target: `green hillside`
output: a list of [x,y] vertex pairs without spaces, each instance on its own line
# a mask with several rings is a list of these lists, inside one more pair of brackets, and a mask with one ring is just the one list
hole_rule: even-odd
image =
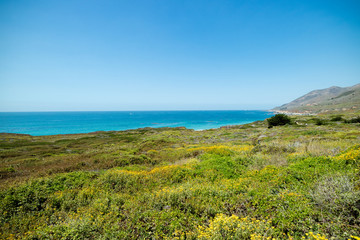
[[0,134],[0,187],[0,239],[360,239],[360,126],[357,120],[358,114],[352,113],[344,116],[330,115],[292,117],[292,124],[268,128],[266,121],[205,131],[195,131],[182,128],[139,129],[127,131],[33,137],[28,135]]
[[287,111],[292,112],[316,112],[314,113],[322,112],[347,111],[356,109],[360,109],[360,84],[350,87],[343,88],[339,87],[332,87],[325,89],[319,90],[315,90],[291,102],[275,108],[273,110]]

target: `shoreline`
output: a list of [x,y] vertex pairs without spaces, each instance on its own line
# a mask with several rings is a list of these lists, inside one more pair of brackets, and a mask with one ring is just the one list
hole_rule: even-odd
[[294,115],[292,116],[314,116],[318,114],[309,111],[301,112],[296,112],[281,110],[268,110],[277,114],[285,114],[290,116]]
[[57,115],[49,114],[23,114],[20,116],[16,114],[9,116],[3,118],[0,130],[1,133],[30,135],[35,136],[67,135],[76,134],[87,134],[102,131],[126,131],[147,128],[172,128],[183,127],[197,131],[201,131],[225,127],[241,125],[264,120],[274,115],[272,111],[252,110],[239,110],[235,111],[206,111],[182,112],[168,112],[163,114],[158,112],[137,113],[131,114],[131,112],[125,113],[86,113]]
[[266,119],[262,120],[257,120],[250,122],[237,124],[223,125],[216,128],[198,129],[188,128],[184,126],[170,127],[164,126],[166,127],[147,127],[135,128],[120,130],[100,130],[88,132],[76,133],[66,133],[38,135],[34,135],[25,133],[16,133],[4,132],[0,132],[0,137],[3,135],[24,136],[31,137],[37,137],[58,136],[64,136],[85,135],[90,135],[103,133],[116,132],[137,131],[146,130],[167,129],[189,130],[199,132],[210,130],[225,129],[233,128],[238,126],[242,126],[248,124],[253,124],[253,123],[265,121]]

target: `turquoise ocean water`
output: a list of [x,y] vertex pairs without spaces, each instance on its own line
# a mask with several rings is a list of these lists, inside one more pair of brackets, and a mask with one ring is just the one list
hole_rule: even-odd
[[273,113],[265,111],[242,111],[237,111],[124,111],[102,112],[6,112],[0,113],[0,132],[30,134],[35,136],[44,135],[85,133],[97,131],[125,130],[149,127],[176,127],[183,126],[190,129],[201,130],[222,127],[220,126],[243,124],[259,120],[263,120],[273,115]]

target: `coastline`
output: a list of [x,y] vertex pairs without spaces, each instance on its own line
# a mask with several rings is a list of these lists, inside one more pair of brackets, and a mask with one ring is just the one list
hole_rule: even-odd
[[318,114],[309,111],[301,112],[293,111],[277,110],[270,110],[270,111],[275,113],[278,114],[282,114],[298,116],[314,116]]
[[187,130],[196,132],[211,131],[215,130],[226,129],[241,128],[241,127],[249,124],[252,125],[264,122],[266,119],[262,120],[257,120],[250,122],[235,124],[223,125],[216,128],[198,129],[196,129],[188,128],[184,126],[168,127],[169,126],[161,127],[147,127],[135,128],[120,130],[100,130],[88,132],[73,133],[55,134],[39,135],[35,135],[24,133],[16,133],[4,132],[0,132],[0,137],[3,136],[7,136],[30,137],[59,137],[87,135],[95,135],[103,133],[106,134],[106,133],[117,132],[121,133],[134,131],[151,130],[162,130],[166,129],[171,130]]
[[211,129],[215,129],[227,126],[242,125],[265,119],[270,117],[274,114],[268,111],[254,110],[231,110],[227,111],[223,110],[219,111],[177,111],[129,112],[102,112],[44,113],[8,113],[0,115],[0,132],[20,134],[29,134],[33,136],[80,134],[84,134],[101,131],[122,131],[139,129],[147,127],[156,128],[171,127],[169,128],[184,127],[197,131]]

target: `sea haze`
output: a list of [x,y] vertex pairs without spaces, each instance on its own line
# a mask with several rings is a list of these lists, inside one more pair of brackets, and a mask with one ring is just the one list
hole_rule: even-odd
[[36,136],[43,135],[66,134],[85,133],[97,131],[125,130],[149,127],[157,128],[162,127],[178,127],[182,126],[190,129],[201,130],[222,127],[220,126],[243,124],[259,120],[263,120],[273,115],[273,112],[253,110],[241,110],[237,111],[123,111],[101,112],[4,112],[0,113],[0,132],[28,134]]

